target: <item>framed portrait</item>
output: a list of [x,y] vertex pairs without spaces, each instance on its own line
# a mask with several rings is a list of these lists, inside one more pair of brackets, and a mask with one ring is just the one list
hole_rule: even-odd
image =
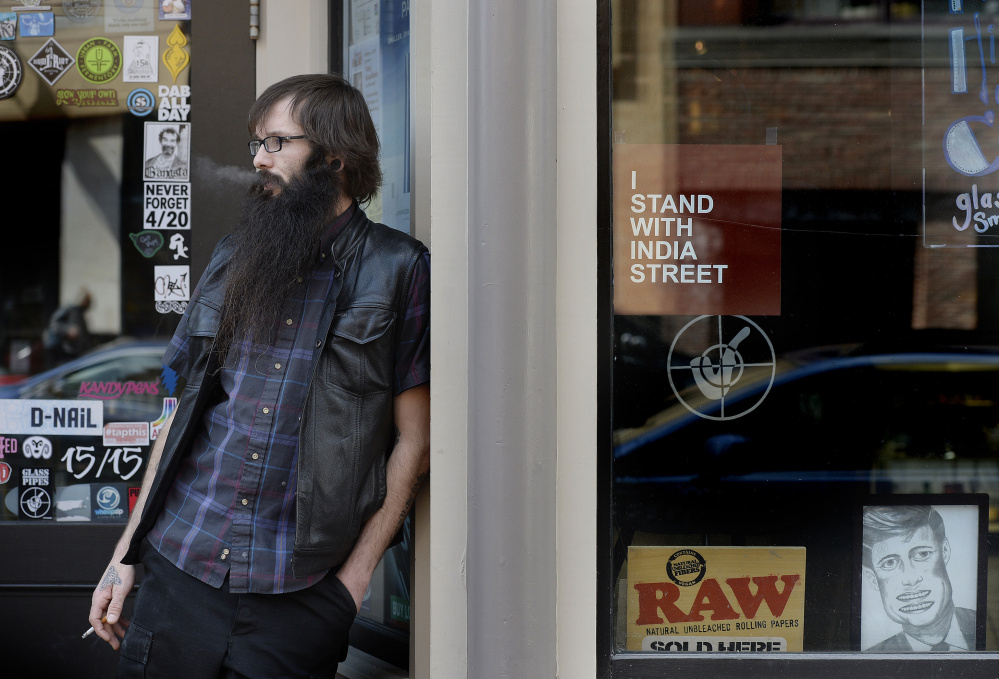
[[853,595],[853,644],[855,650],[873,653],[967,652],[985,649],[988,501],[987,494],[921,495],[871,496],[864,499],[856,511],[855,568]]

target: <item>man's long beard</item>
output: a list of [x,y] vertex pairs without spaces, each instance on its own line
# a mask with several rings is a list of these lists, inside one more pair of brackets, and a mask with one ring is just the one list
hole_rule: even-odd
[[[282,307],[298,278],[308,276],[315,263],[323,234],[334,217],[341,186],[340,178],[318,153],[308,159],[303,170],[286,183],[269,172],[261,171],[244,200],[239,223],[233,235],[235,249],[226,272],[225,293],[216,345],[216,349],[224,356],[232,344],[247,340],[262,343],[271,341]],[[268,184],[281,187],[276,196],[264,188]]]

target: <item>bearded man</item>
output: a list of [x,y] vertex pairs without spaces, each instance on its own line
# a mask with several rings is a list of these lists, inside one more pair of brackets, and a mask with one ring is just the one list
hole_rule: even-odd
[[[188,379],[183,396],[152,450],[140,497],[93,598],[90,621],[98,635],[121,652],[119,676],[188,678],[333,676],[347,649],[347,635],[377,563],[396,536],[429,466],[429,260],[426,247],[404,234],[368,220],[358,204],[369,200],[380,184],[377,135],[361,93],[336,75],[303,75],[270,86],[252,107],[249,118],[250,146],[258,176],[247,197],[236,232],[219,243],[163,360]],[[128,629],[120,614],[141,560],[146,570]]]

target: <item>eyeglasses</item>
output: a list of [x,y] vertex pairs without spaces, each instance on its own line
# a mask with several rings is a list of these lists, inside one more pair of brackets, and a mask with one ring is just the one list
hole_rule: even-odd
[[250,154],[255,157],[262,146],[268,153],[275,153],[281,151],[283,141],[306,138],[305,134],[296,136],[270,136],[260,140],[253,140],[248,143]]

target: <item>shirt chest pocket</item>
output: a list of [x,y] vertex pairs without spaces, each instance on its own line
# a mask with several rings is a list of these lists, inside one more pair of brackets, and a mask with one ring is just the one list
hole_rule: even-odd
[[396,312],[380,307],[352,307],[338,312],[333,322],[324,355],[324,375],[328,385],[359,395],[388,391],[393,388],[395,359],[395,336]]

